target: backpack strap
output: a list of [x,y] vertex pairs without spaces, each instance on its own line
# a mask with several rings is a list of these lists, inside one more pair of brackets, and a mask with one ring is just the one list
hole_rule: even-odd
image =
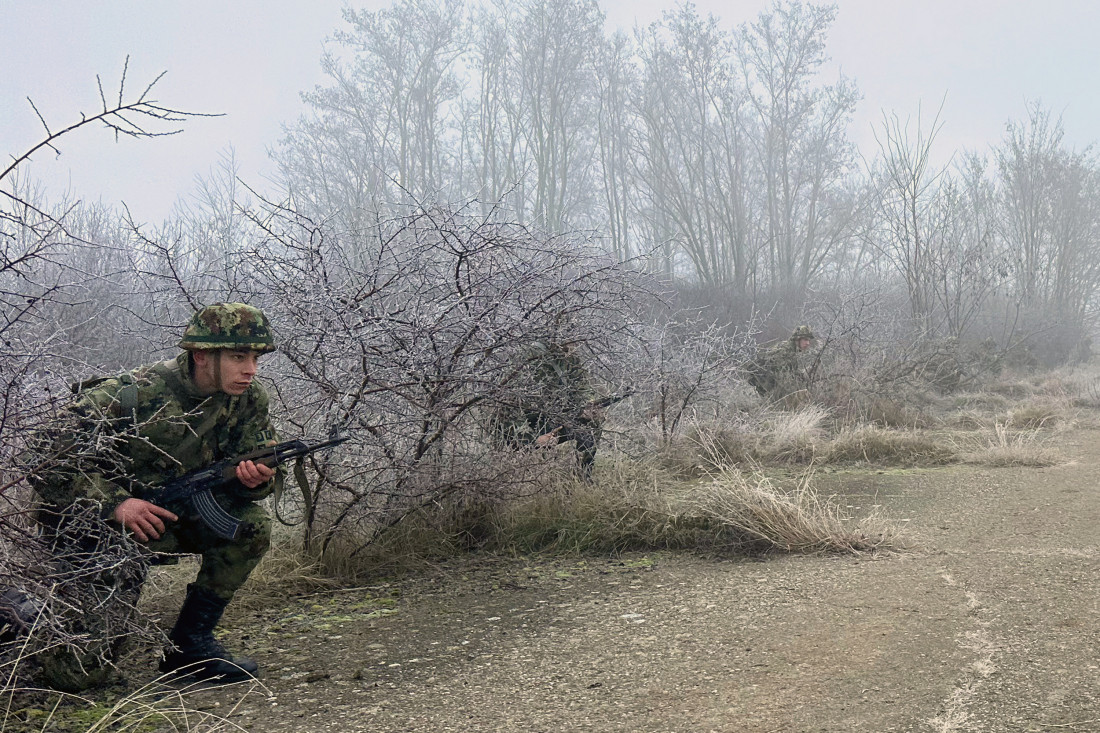
[[[217,399],[209,398],[202,403],[201,418],[196,428],[171,452],[178,462],[178,457],[192,453],[197,448],[204,435],[215,427],[221,417],[222,407]],[[163,379],[170,390],[180,396],[185,395],[186,391],[180,373],[180,366],[176,360],[170,359],[153,366],[152,371]]]
[[138,403],[138,388],[131,374],[126,374],[92,378],[71,385],[70,390],[75,396],[84,391],[98,386],[114,378],[123,384],[115,396],[120,408],[120,417],[127,417],[132,422],[136,420],[136,414]]

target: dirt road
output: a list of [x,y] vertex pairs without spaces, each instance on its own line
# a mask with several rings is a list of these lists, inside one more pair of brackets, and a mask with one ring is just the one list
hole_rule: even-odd
[[[861,510],[877,503],[921,545],[917,552],[875,558],[782,556],[761,561],[709,559],[667,554],[578,562],[500,562],[446,568],[436,577],[355,591],[289,600],[286,606],[231,616],[230,643],[253,650],[267,673],[267,691],[248,695],[230,719],[256,731],[512,731],[946,732],[1100,731],[1100,431],[1069,432],[1059,447],[1070,463],[1047,469],[953,467],[897,472],[840,472],[818,477],[821,488]],[[207,693],[205,705],[229,712],[231,693]]]

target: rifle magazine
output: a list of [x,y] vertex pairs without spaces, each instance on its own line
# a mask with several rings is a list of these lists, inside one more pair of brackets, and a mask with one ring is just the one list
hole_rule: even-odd
[[209,489],[193,494],[191,498],[195,510],[205,523],[220,537],[230,540],[238,539],[241,534],[242,522],[225,511],[217,502]]

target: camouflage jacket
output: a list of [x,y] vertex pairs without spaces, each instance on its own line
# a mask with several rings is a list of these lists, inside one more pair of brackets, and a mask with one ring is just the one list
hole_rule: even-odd
[[[56,457],[33,483],[44,502],[55,507],[65,507],[80,499],[98,502],[108,516],[122,500],[141,495],[150,487],[208,464],[249,451],[277,439],[268,415],[269,397],[256,380],[243,395],[233,396],[220,392],[204,397],[198,391],[190,375],[190,354],[185,352],[175,359],[142,367],[117,376],[85,382],[77,387],[77,396],[50,437],[50,452]],[[231,499],[254,501],[267,497],[285,478],[281,469],[274,479],[251,490],[239,483],[229,489]]]
[[762,395],[766,396],[776,393],[788,393],[805,387],[807,382],[806,365],[810,358],[809,352],[799,352],[795,344],[789,340],[780,343],[760,353],[745,368],[747,381]]
[[595,396],[588,372],[578,355],[551,347],[535,348],[527,354],[525,367],[517,384],[523,391],[501,409],[494,422],[494,429],[503,437],[515,442],[528,442],[558,427],[566,427],[583,420],[581,414]]

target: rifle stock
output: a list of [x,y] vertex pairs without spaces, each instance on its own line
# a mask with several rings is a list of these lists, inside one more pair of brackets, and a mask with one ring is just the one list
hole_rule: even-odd
[[249,460],[274,468],[284,463],[349,440],[344,437],[311,443],[301,440],[292,440],[265,447],[191,471],[147,492],[145,499],[160,506],[175,503],[188,502],[203,521],[220,537],[234,541],[247,531],[242,522],[227,512],[216,502],[215,493],[236,480],[236,466],[243,461]]

